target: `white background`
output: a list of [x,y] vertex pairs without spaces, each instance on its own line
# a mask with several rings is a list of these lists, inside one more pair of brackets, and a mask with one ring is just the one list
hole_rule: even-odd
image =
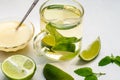
[[[120,80],[120,67],[114,64],[110,64],[104,67],[100,67],[99,68],[98,63],[104,56],[113,54],[114,55],[120,55],[120,27],[120,0],[79,0],[79,2],[83,5],[85,12],[83,22],[83,39],[82,48],[86,48],[86,46],[92,42],[98,36],[100,36],[101,40],[101,50],[99,56],[94,60],[88,63],[85,63],[79,60],[79,58],[77,57],[70,61],[62,62],[58,62],[50,61],[43,57],[38,57],[34,52],[32,45],[32,39],[28,46],[24,49],[14,53],[8,53],[0,52],[0,62],[1,62],[9,56],[16,54],[21,54],[32,57],[36,62],[37,66],[37,70],[32,80],[45,80],[42,73],[43,68],[46,63],[51,63],[64,70],[68,73],[72,75],[75,79],[76,80],[84,80],[84,78],[75,74],[73,71],[78,68],[85,67],[90,67],[92,68],[94,72],[103,72],[107,74],[98,78],[100,79],[98,80]],[[5,18],[14,17],[20,17],[24,16],[24,15],[30,6],[32,4],[33,0],[0,0],[0,20]],[[40,30],[40,23],[39,12],[39,8],[41,5],[45,0],[40,0],[36,7],[35,7],[31,13],[28,18],[32,21],[35,27],[35,36]],[[0,69],[0,80],[7,80],[2,73]]]

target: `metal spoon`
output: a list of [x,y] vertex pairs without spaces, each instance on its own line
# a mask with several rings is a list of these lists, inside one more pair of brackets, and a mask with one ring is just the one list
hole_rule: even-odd
[[32,10],[38,2],[40,0],[34,0],[33,4],[32,4],[27,12],[19,24],[16,28],[17,31],[19,28],[25,20]]

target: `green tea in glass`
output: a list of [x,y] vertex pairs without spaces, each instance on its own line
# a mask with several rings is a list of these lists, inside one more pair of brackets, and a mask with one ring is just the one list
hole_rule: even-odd
[[82,25],[81,27],[82,19],[84,14],[84,10],[80,3],[75,0],[49,0],[44,3],[43,4],[40,8],[40,24],[41,32],[37,35],[35,36],[34,41],[34,47],[37,53],[41,55],[43,55],[49,58],[50,59],[58,61],[59,60],[69,60],[75,57],[79,52],[81,47],[82,31]]

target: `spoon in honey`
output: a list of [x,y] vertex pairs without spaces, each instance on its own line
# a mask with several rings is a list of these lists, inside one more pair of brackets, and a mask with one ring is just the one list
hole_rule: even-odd
[[21,20],[19,24],[16,28],[17,31],[19,28],[25,20],[30,13],[38,2],[40,0],[34,0],[34,1],[30,7],[25,15],[22,20]]

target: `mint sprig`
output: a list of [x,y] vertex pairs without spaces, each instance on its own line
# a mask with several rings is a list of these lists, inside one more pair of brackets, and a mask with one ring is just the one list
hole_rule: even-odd
[[98,76],[105,75],[105,73],[94,73],[90,67],[83,67],[85,68],[80,68],[73,71],[80,76],[86,77],[83,79],[85,80],[98,80]]
[[46,30],[52,35],[53,35],[55,39],[55,44],[56,42],[55,46],[51,47],[53,48],[50,47],[50,50],[53,51],[62,51],[73,52],[74,54],[76,47],[74,43],[81,41],[82,40],[75,37],[66,37],[59,33],[54,26],[51,25],[51,23],[48,23],[46,26]]
[[120,56],[116,56],[116,57],[112,55],[110,56],[106,56],[99,61],[98,65],[101,66],[105,66],[111,63],[114,63],[118,65],[119,67],[120,65]]

